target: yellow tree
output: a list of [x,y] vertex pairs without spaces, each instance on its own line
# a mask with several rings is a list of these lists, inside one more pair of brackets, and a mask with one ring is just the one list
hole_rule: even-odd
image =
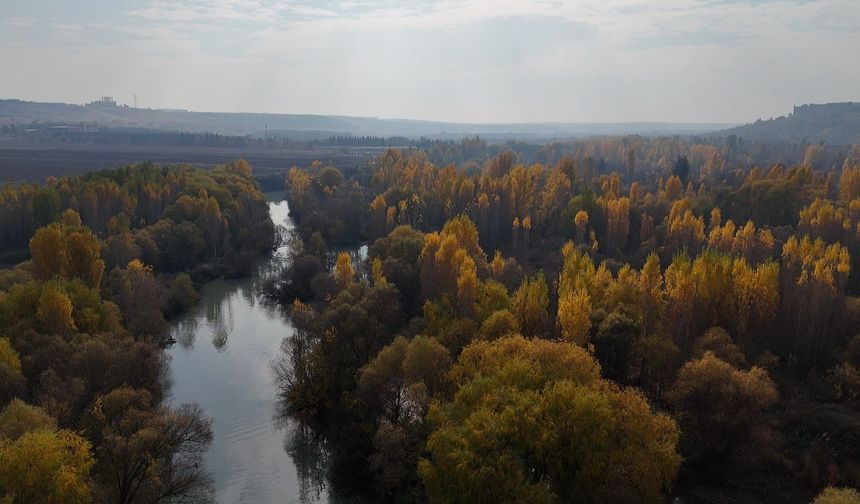
[[48,284],[43,287],[37,310],[37,317],[44,331],[51,334],[67,335],[77,330],[72,316],[73,306],[71,300],[67,294],[60,290],[58,286],[52,284]]
[[678,176],[672,176],[666,181],[662,191],[661,192],[661,197],[667,201],[673,201],[678,199],[681,195],[683,188],[683,184]]
[[549,302],[548,289],[542,272],[533,277],[524,279],[522,284],[515,293],[513,301],[514,308],[522,329],[525,334],[532,336],[539,334],[547,317],[547,310]]
[[[30,250],[33,261],[33,268],[37,278],[45,280],[55,277],[78,278],[91,288],[100,286],[105,264],[100,257],[100,245],[98,239],[91,230],[85,227],[63,224],[58,222],[39,229],[30,242]],[[80,221],[67,212],[64,221],[73,224]]]
[[67,430],[56,430],[55,423],[43,410],[26,405],[20,401],[12,401],[0,415],[0,485],[0,494],[11,502],[57,504],[90,502],[89,473],[94,461],[90,451],[90,444],[83,438]]
[[375,197],[370,206],[371,216],[371,226],[373,237],[380,237],[386,235],[386,216],[387,204],[383,196],[380,194]]
[[704,224],[703,219],[694,215],[690,207],[690,201],[685,198],[674,202],[668,218],[668,237],[671,244],[678,249],[685,248],[692,253],[697,253],[701,247],[705,243]]
[[805,365],[813,364],[823,357],[832,346],[843,322],[845,305],[844,294],[847,280],[851,267],[851,259],[848,250],[838,243],[828,245],[821,239],[812,240],[808,235],[800,239],[791,236],[784,245],[780,270],[780,309],[779,318],[782,334],[779,342],[783,353],[793,355]]
[[457,279],[457,300],[462,314],[469,315],[474,314],[477,294],[478,284],[477,274],[474,260],[461,250],[460,253],[464,256],[459,261],[459,273]]
[[779,302],[779,264],[775,261],[767,261],[754,268],[750,267],[744,259],[734,260],[733,271],[732,315],[731,319],[735,322],[734,332],[738,343],[748,354],[762,352],[767,341],[763,339],[771,334],[774,328]]
[[296,167],[292,167],[289,172],[287,178],[287,186],[293,198],[293,202],[297,208],[294,209],[300,212],[304,210],[307,205],[311,183],[311,178],[308,173]]
[[383,286],[387,284],[387,280],[383,272],[383,267],[381,259],[377,257],[373,259],[372,268],[372,280],[374,286]]
[[546,183],[543,193],[543,197],[539,213],[539,221],[542,226],[551,226],[555,225],[559,216],[569,200],[571,192],[571,182],[561,169],[557,167],[551,171]]
[[29,243],[34,273],[38,279],[45,280],[61,275],[64,270],[68,260],[67,253],[64,243],[64,234],[61,226],[56,224],[39,228]]
[[613,254],[624,250],[629,232],[630,201],[629,198],[623,197],[622,198],[612,199],[607,202],[607,244],[606,248],[609,253]]
[[[477,265],[481,264],[482,269],[486,267],[486,257],[479,245],[477,227],[465,216],[459,216],[447,222],[440,233],[431,233],[425,236],[425,241],[421,256],[421,275],[424,297],[428,299],[438,299],[445,295],[455,298],[461,293],[461,278],[467,283],[463,286],[471,285],[477,282]],[[465,300],[470,289],[466,289],[462,291]],[[464,305],[472,305],[467,300]]]
[[589,224],[589,217],[587,211],[581,210],[577,212],[574,218],[574,222],[576,227],[576,244],[584,244],[586,241],[588,222]]
[[89,287],[96,288],[100,285],[104,270],[104,263],[100,257],[100,245],[96,236],[87,228],[77,228],[67,232],[65,243],[67,251],[66,255],[68,259],[65,274],[68,278],[79,278]]
[[350,254],[345,251],[337,253],[338,254],[335,266],[334,276],[337,283],[341,289],[345,289],[355,278],[355,272]]
[[697,290],[696,279],[692,273],[693,266],[692,262],[686,254],[679,254],[674,258],[672,264],[665,270],[666,312],[666,328],[668,333],[679,348],[685,349],[690,346],[694,330],[696,313],[695,309]]
[[647,258],[640,272],[639,279],[639,292],[642,297],[640,303],[642,315],[642,325],[643,331],[646,336],[655,334],[664,314],[666,304],[663,295],[663,276],[658,256],[652,252]]
[[811,504],[860,504],[860,492],[853,488],[847,487],[843,487],[839,488],[835,487],[827,487],[815,497]]
[[844,166],[842,172],[839,183],[839,198],[842,202],[847,203],[857,198],[860,198],[860,166],[855,166],[851,168]]
[[562,340],[582,346],[585,346],[588,340],[588,334],[591,327],[591,304],[588,292],[584,289],[580,289],[572,293],[559,298],[557,318]]

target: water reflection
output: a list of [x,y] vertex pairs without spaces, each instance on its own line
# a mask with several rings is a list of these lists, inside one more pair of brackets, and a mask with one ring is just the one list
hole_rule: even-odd
[[193,348],[195,341],[198,328],[197,319],[195,318],[188,318],[174,323],[173,330],[173,335],[181,346],[187,349]]
[[[329,459],[325,443],[308,429],[280,415],[277,406],[278,396],[270,365],[280,354],[281,341],[293,333],[293,327],[278,309],[259,300],[264,280],[282,269],[287,250],[283,247],[269,260],[261,262],[254,275],[241,280],[216,280],[203,287],[200,304],[172,323],[171,334],[179,342],[169,350],[171,356],[170,375],[172,404],[197,402],[214,421],[214,440],[205,460],[206,469],[211,478],[214,501],[221,503],[303,503],[334,502],[329,493],[327,479]],[[288,210],[285,202],[272,202],[270,211],[276,224],[285,223]]]
[[290,456],[295,464],[299,480],[299,501],[303,503],[316,502],[320,500],[326,487],[328,470],[330,463],[329,454],[324,440],[310,428],[302,424],[293,424],[289,429],[284,441],[284,449]]

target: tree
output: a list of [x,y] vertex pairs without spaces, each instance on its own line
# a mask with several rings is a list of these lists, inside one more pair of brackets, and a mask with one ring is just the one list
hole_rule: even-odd
[[575,240],[576,244],[584,244],[586,240],[586,233],[589,219],[588,214],[585,210],[579,210],[576,214],[574,220],[575,225],[576,229],[576,236]]
[[60,289],[58,285],[52,284],[48,284],[43,287],[38,306],[37,313],[37,317],[44,331],[52,334],[67,335],[77,330],[72,314],[73,307],[72,302],[68,295]]
[[579,289],[574,293],[563,296],[559,298],[559,302],[557,318],[561,333],[562,340],[567,342],[576,344],[584,347],[588,340],[588,334],[591,327],[591,304],[588,292],[584,289]]
[[512,336],[492,342],[476,342],[464,349],[450,376],[461,386],[451,402],[432,407],[429,416],[433,431],[427,443],[428,456],[419,463],[419,471],[431,502],[547,502],[564,501],[591,502],[659,502],[673,480],[680,462],[675,450],[678,433],[673,421],[666,415],[653,412],[640,394],[632,390],[621,390],[599,379],[599,366],[586,351],[575,345]]
[[17,439],[27,432],[37,430],[42,430],[55,431],[57,427],[56,419],[52,417],[41,408],[30,405],[17,398],[9,402],[0,413],[0,438],[5,439],[13,440]]
[[354,280],[355,272],[349,252],[344,251],[338,253],[336,262],[334,275],[340,289],[344,289]]
[[154,406],[151,394],[146,390],[121,387],[95,399],[86,420],[89,436],[94,442],[98,462],[95,469],[109,486],[108,491],[111,500],[123,504],[164,502],[174,498],[186,496],[200,484],[204,475],[201,460],[212,439],[211,420],[205,417],[197,405],[184,405],[175,410]]
[[138,260],[133,260],[123,269],[116,268],[110,273],[104,290],[107,298],[116,303],[122,313],[125,324],[133,334],[140,337],[149,336],[159,336],[167,329],[162,310],[165,305],[165,294],[163,286],[154,275],[152,267],[145,265]]
[[187,273],[179,273],[169,281],[166,296],[165,311],[166,315],[171,316],[183,312],[196,303],[200,297],[190,277]]
[[359,394],[371,408],[375,409],[393,425],[408,422],[420,421],[425,417],[430,398],[445,388],[445,374],[452,364],[448,350],[433,337],[419,336],[410,341],[400,336],[390,344],[381,350],[374,359],[361,369],[358,384]]
[[100,258],[100,245],[97,237],[87,228],[74,228],[67,231],[65,241],[67,262],[64,276],[68,278],[80,278],[88,287],[99,288],[104,271],[104,263]]
[[843,168],[839,183],[839,199],[845,203],[849,203],[855,199],[860,197],[860,165],[849,168],[846,164]]
[[792,236],[788,239],[783,247],[781,266],[779,270],[779,316],[782,332],[778,350],[784,355],[794,355],[805,366],[821,361],[826,355],[841,327],[844,315],[844,293],[847,279],[851,269],[851,260],[847,249],[839,243],[827,245],[821,239],[813,240],[808,236],[798,239]]
[[209,197],[205,202],[203,209],[198,219],[199,223],[199,227],[203,230],[210,249],[210,257],[215,258],[218,254],[218,247],[221,243],[222,239],[222,229],[224,225],[224,219],[218,201],[213,197]]
[[64,245],[64,237],[62,229],[59,225],[53,225],[38,229],[29,244],[33,265],[34,274],[38,279],[46,280],[59,275],[64,271],[67,260],[67,251]]
[[642,327],[644,334],[650,335],[655,333],[664,316],[666,303],[664,299],[663,278],[659,258],[653,251],[647,258],[639,274],[639,290],[641,297],[640,305],[642,316]]
[[5,403],[13,398],[23,394],[25,387],[25,380],[21,370],[22,370],[20,358],[18,354],[12,346],[8,338],[0,338],[0,404]]
[[611,254],[621,252],[625,249],[629,232],[630,199],[625,197],[609,200],[607,203],[607,251]]
[[745,355],[737,345],[735,345],[728,333],[723,329],[719,327],[711,327],[702,336],[693,346],[692,355],[697,358],[702,358],[708,351],[721,360],[737,368],[744,368],[747,364]]
[[425,299],[439,299],[446,295],[456,300],[461,315],[472,316],[477,286],[477,268],[480,263],[483,270],[486,266],[486,257],[480,247],[477,228],[466,216],[459,216],[447,222],[440,233],[432,233],[425,236],[424,246],[421,253],[421,283]]
[[5,407],[0,417],[0,493],[12,502],[42,502],[48,504],[85,503],[91,500],[88,476],[93,463],[89,442],[68,430],[56,430],[55,421],[39,409],[16,400]]
[[520,332],[519,322],[516,316],[508,309],[504,309],[493,312],[482,323],[476,335],[476,339],[492,341],[508,335],[515,334]]
[[431,400],[447,388],[445,374],[451,366],[451,360],[448,350],[435,339],[427,336],[419,336],[410,341],[400,336],[378,353],[376,357],[361,370],[358,385],[359,394],[379,422],[373,438],[374,452],[370,458],[370,467],[384,493],[388,494],[415,482],[414,468],[418,460],[426,433],[425,417]]
[[841,488],[833,487],[827,487],[818,495],[814,499],[811,504],[860,504],[860,493],[856,489],[845,487]]
[[686,183],[690,170],[690,164],[688,158],[685,156],[681,156],[679,155],[672,165],[672,174],[678,177],[682,183]]
[[547,311],[549,300],[547,286],[542,272],[533,277],[524,279],[523,283],[515,293],[513,300],[514,309],[524,334],[531,336],[539,334],[542,330],[547,317]]
[[36,225],[40,227],[48,225],[53,222],[59,217],[60,203],[59,196],[54,189],[47,187],[40,187],[35,193],[32,198],[33,214],[33,218]]
[[666,396],[679,421],[683,435],[682,440],[683,452],[692,460],[708,463],[726,456],[750,443],[755,444],[755,429],[763,427],[763,416],[766,410],[778,400],[778,394],[775,386],[764,369],[754,367],[747,371],[739,370],[707,351],[702,358],[687,362],[679,372],[676,382]]
[[[55,277],[72,278],[78,278],[91,287],[99,287],[104,270],[104,263],[100,258],[100,245],[98,239],[88,228],[71,226],[59,223],[55,223],[38,230],[30,242],[30,250],[33,261],[33,267],[37,278],[45,280]],[[72,224],[77,221],[66,219]]]

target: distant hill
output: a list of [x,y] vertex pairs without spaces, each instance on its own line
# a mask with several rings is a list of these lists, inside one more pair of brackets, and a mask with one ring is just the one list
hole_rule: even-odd
[[488,139],[530,139],[539,140],[599,135],[641,134],[648,135],[699,134],[726,128],[727,124],[640,122],[626,123],[544,123],[474,124],[360,117],[287,114],[196,112],[183,110],[142,109],[119,105],[109,100],[83,105],[29,102],[18,100],[0,100],[0,125],[31,123],[35,121],[68,124],[95,123],[101,126],[141,128],[176,131],[218,133],[228,135],[248,135],[263,136],[267,128],[268,135],[278,135],[298,139],[324,138],[332,135],[455,138],[473,135],[479,135]]
[[765,141],[794,143],[806,141],[812,143],[823,141],[828,144],[860,144],[860,103],[854,102],[811,104],[795,106],[793,112],[789,115],[767,120],[760,120],[753,123],[724,130],[719,133],[725,135],[734,134],[745,139],[751,139]]

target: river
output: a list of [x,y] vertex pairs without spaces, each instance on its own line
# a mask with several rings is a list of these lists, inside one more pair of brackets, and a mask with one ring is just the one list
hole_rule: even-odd
[[[171,334],[178,342],[167,350],[170,356],[169,375],[172,405],[196,402],[213,421],[214,439],[204,461],[216,502],[225,504],[242,503],[305,503],[330,502],[326,489],[324,450],[310,433],[278,414],[276,388],[271,367],[272,361],[278,357],[282,340],[294,331],[289,320],[275,307],[260,301],[261,283],[285,263],[287,249],[283,247],[262,262],[254,274],[245,279],[211,281],[202,288],[200,303],[171,323]],[[291,228],[286,201],[269,201],[270,214],[275,223]]]

